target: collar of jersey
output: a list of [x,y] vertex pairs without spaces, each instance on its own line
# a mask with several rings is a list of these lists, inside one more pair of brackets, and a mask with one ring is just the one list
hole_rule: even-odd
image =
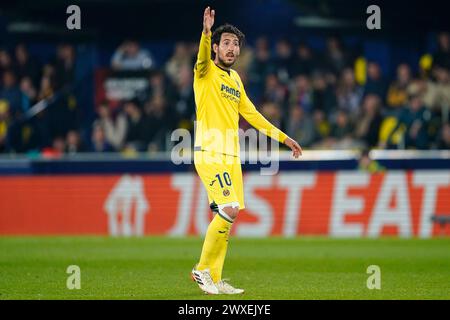
[[231,76],[231,70],[226,70],[220,67],[213,62],[214,65],[221,70],[225,72],[230,76]]

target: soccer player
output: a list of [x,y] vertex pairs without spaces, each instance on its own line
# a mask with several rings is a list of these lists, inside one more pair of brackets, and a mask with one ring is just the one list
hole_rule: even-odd
[[[246,94],[243,84],[237,72],[230,68],[238,58],[244,38],[243,33],[229,23],[218,27],[212,35],[211,29],[214,23],[215,11],[207,7],[204,12],[202,32],[197,59],[194,69],[194,88],[197,120],[196,125],[194,153],[195,168],[206,189],[211,209],[215,214],[208,227],[199,262],[194,266],[191,275],[203,291],[210,294],[240,294],[245,290],[235,288],[222,279],[222,271],[227,249],[230,230],[240,210],[244,209],[243,184],[239,150],[238,123],[240,114],[254,127],[292,149],[295,159],[301,155],[302,150],[298,143],[274,126],[259,113]],[[214,60],[210,60],[213,50]]]

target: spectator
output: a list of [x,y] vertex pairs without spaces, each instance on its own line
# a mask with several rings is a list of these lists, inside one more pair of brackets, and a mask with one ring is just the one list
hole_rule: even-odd
[[67,134],[65,147],[65,151],[66,153],[71,155],[87,151],[81,139],[80,134],[77,130],[69,130]]
[[20,84],[20,89],[22,94],[23,100],[23,105],[25,110],[27,110],[37,102],[37,91],[33,84],[32,80],[29,76],[25,76],[21,79]]
[[396,79],[390,86],[388,90],[387,97],[387,105],[392,108],[399,108],[404,106],[407,102],[408,94],[407,89],[411,82],[411,70],[408,64],[400,64],[397,68],[397,75]]
[[255,48],[254,59],[250,65],[249,70],[249,82],[250,86],[249,91],[254,92],[255,96],[260,96],[263,90],[265,81],[268,75],[276,72],[276,68],[272,59],[268,41],[266,37],[259,37],[256,41]]
[[48,110],[45,110],[38,113],[31,119],[27,120],[31,125],[33,129],[33,136],[36,142],[36,149],[38,150],[50,145],[52,141],[51,130],[49,123]]
[[22,94],[16,82],[16,76],[12,70],[8,69],[3,72],[3,78],[2,76],[3,83],[3,87],[0,92],[0,99],[3,99],[7,101],[9,105],[10,114],[15,118],[20,114],[24,112],[25,106],[23,103]]
[[44,75],[41,80],[39,93],[38,94],[38,100],[42,100],[47,99],[53,96],[54,92],[55,92],[54,83],[53,79],[49,76]]
[[299,142],[302,147],[310,147],[315,139],[315,131],[312,120],[308,114],[304,110],[301,106],[294,105],[290,107],[289,119],[287,125],[287,130],[286,132],[290,137]]
[[287,39],[282,39],[276,42],[276,48],[275,63],[277,70],[277,75],[279,79],[282,83],[286,84],[292,76],[293,64],[293,60],[292,47]]
[[33,85],[37,85],[39,83],[40,71],[40,67],[34,58],[31,57],[25,44],[21,43],[16,46],[15,51],[15,55],[16,61],[15,70],[18,77],[20,79],[27,77],[30,79]]
[[66,146],[64,137],[60,136],[56,136],[52,141],[52,146],[50,147],[46,147],[42,149],[42,156],[46,158],[58,158],[62,157],[66,150]]
[[68,44],[63,44],[58,46],[57,51],[57,55],[55,63],[54,62],[55,68],[55,82],[57,89],[69,84],[73,83],[75,79],[76,55],[75,50],[73,46]]
[[261,107],[261,114],[271,123],[278,128],[281,128],[282,126],[281,108],[280,107],[277,103],[271,102],[265,102]]
[[145,113],[147,117],[147,138],[146,142],[148,151],[163,151],[166,146],[166,142],[167,134],[171,131],[174,126],[174,119],[169,116],[168,107],[166,99],[161,95],[155,95],[151,100],[146,103],[145,108]]
[[296,55],[294,57],[292,65],[292,76],[295,77],[299,75],[303,75],[310,76],[314,70],[318,69],[317,68],[313,54],[311,48],[304,43],[300,43],[297,47],[296,51]]
[[305,75],[298,75],[294,80],[290,92],[289,101],[290,105],[300,105],[304,108],[306,112],[311,112],[313,105],[313,92],[309,78]]
[[[274,102],[266,102],[261,105],[261,114],[271,123],[278,128],[283,128],[282,121],[282,119],[281,106]],[[259,143],[259,147],[267,150],[271,150],[272,143],[271,138],[267,137],[265,141],[266,141],[265,144],[261,145]],[[263,140],[258,139],[258,143]]]
[[0,50],[0,72],[4,72],[6,70],[10,70],[14,68],[13,63],[11,56],[7,50],[3,48],[1,49]]
[[193,67],[191,63],[192,61],[192,57],[187,44],[183,42],[176,42],[174,52],[172,56],[168,61],[165,66],[165,70],[170,79],[174,82],[176,82],[180,73],[181,69],[187,67],[192,71]]
[[344,50],[340,41],[337,37],[328,37],[326,44],[326,50],[323,59],[323,69],[336,75],[341,74],[345,69],[350,67],[351,63],[350,59],[348,55]]
[[193,89],[192,82],[192,70],[186,66],[181,68],[178,80],[176,83],[177,89],[177,96],[174,104],[177,115],[179,128],[184,128],[189,130],[193,130],[193,121],[195,118],[195,102]]
[[324,112],[321,110],[314,110],[313,113],[313,125],[315,130],[314,139],[314,143],[313,147],[316,148],[323,148],[325,144],[324,145],[325,140],[329,137],[330,133],[331,127],[326,117]]
[[331,131],[331,137],[337,140],[337,141],[352,137],[353,130],[353,126],[350,121],[349,117],[346,111],[340,109],[337,113],[335,122],[332,124]]
[[369,94],[364,98],[363,102],[362,111],[358,117],[356,124],[356,128],[355,132],[357,138],[361,139],[364,143],[366,147],[373,147],[377,146],[378,142],[379,134],[380,127],[383,119],[381,115],[381,100],[378,96],[373,94]]
[[35,129],[35,126],[32,120],[19,120],[15,121],[12,121],[8,129],[8,142],[10,151],[20,153],[24,153],[31,150],[37,150],[40,144],[39,136]]
[[4,101],[0,101],[0,153],[6,152],[7,150],[7,140],[9,124],[10,120],[9,119],[9,108],[8,104]]
[[313,110],[321,110],[327,114],[331,112],[332,110],[336,108],[336,98],[333,91],[332,86],[328,84],[324,75],[318,72],[314,72],[312,78],[312,85],[313,89],[312,96],[312,106]]
[[377,63],[373,62],[369,62],[367,68],[367,80],[364,87],[364,95],[371,94],[376,94],[384,101],[386,94],[386,83],[382,76],[381,68]]
[[114,54],[112,58],[112,65],[113,69],[120,70],[147,70],[151,69],[155,67],[155,63],[149,51],[140,48],[140,46],[138,42],[131,40],[127,40],[122,44],[121,44]]
[[440,149],[446,150],[450,150],[450,123],[446,122],[442,127],[438,143],[437,148]]
[[438,47],[437,51],[433,54],[433,68],[437,67],[444,68],[448,70],[450,70],[450,37],[449,33],[445,32],[441,32],[438,36]]
[[428,127],[428,123],[431,117],[430,111],[423,106],[422,97],[417,94],[412,94],[409,98],[408,106],[402,109],[397,118],[397,123],[396,125],[389,135],[387,142],[388,142],[387,148],[397,148],[402,146],[396,146],[390,143],[392,137],[401,127],[405,128],[403,135],[403,148],[426,149],[429,147]]
[[353,69],[347,68],[343,70],[337,89],[336,94],[337,98],[338,108],[344,110],[350,114],[354,114],[358,113],[362,97],[362,91],[360,87],[356,84],[353,72]]
[[105,139],[108,144],[112,146],[117,151],[121,150],[125,141],[126,135],[128,130],[127,129],[128,124],[126,115],[119,109],[113,115],[108,104],[104,102],[99,106],[97,111],[99,116],[98,123],[104,131]]
[[112,146],[107,142],[104,129],[102,125],[99,121],[94,122],[91,138],[91,142],[89,150],[91,152],[100,152],[98,153],[107,152],[113,152],[114,150]]
[[133,100],[125,102],[124,107],[125,114],[127,115],[127,131],[125,141],[125,150],[141,151],[145,151],[147,145],[148,135],[149,128],[148,128],[146,120],[140,107],[137,101]]
[[[431,112],[433,119],[432,118],[433,127],[440,126],[439,122],[446,121],[449,119],[450,105],[450,74],[448,70],[440,67],[435,67],[433,70],[436,81],[421,79],[413,79],[408,87],[408,93],[412,95],[418,94],[422,96],[423,103]],[[436,135],[438,131],[431,128],[430,128]]]
[[434,70],[436,81],[434,85],[434,97],[433,101],[432,110],[439,113],[444,112],[448,114],[444,116],[447,120],[450,106],[450,70],[445,68],[437,67]]
[[384,167],[377,162],[379,161],[373,160],[370,156],[370,154],[368,149],[366,149],[361,152],[360,160],[359,158],[358,165],[358,169],[365,172],[372,173],[382,172],[386,170]]
[[[417,94],[421,96],[424,105],[429,109],[433,109],[435,105],[436,93],[436,88],[435,83],[429,79],[413,78],[410,82],[407,89],[407,96]],[[407,99],[404,105],[407,105],[408,101]]]
[[[140,101],[145,101],[150,99],[154,96],[165,96],[169,103],[173,104],[177,96],[177,89],[171,81],[166,76],[162,71],[155,71],[150,75],[149,82],[149,87],[142,100]],[[178,74],[177,78],[181,77]],[[176,83],[177,82],[181,79],[177,79]],[[192,73],[191,69],[189,72]]]
[[70,94],[59,95],[58,99],[51,103],[47,109],[48,125],[51,137],[60,136],[66,136],[70,130],[78,130],[80,126],[80,112],[75,95]]
[[278,77],[274,74],[269,74],[266,79],[265,88],[262,98],[262,102],[271,102],[279,104],[283,107],[286,101],[288,93],[287,88],[279,81]]
[[42,77],[47,77],[53,80],[54,82],[56,79],[56,70],[54,65],[52,64],[48,63],[44,65],[42,71]]

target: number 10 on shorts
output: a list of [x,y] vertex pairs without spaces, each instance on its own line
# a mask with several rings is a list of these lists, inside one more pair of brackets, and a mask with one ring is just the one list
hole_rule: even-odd
[[[232,183],[231,180],[230,176],[228,172],[224,172],[223,174],[223,178],[227,186],[231,186]],[[219,182],[221,188],[224,188],[224,183],[223,185],[222,179],[219,173],[215,176]]]

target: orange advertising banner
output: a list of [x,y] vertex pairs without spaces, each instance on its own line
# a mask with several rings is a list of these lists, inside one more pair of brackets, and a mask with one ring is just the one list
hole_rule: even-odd
[[[386,235],[404,237],[418,237],[425,238],[442,235],[450,236],[450,228],[433,223],[432,215],[450,215],[450,170],[389,171],[382,174],[371,174],[353,171],[315,172],[289,171],[273,176],[265,176],[251,172],[244,175],[244,188],[246,209],[241,212],[231,231],[237,236],[265,237],[275,235],[287,237],[303,235],[322,235],[336,237],[377,237]],[[175,173],[169,174],[134,175],[106,175],[28,176],[0,177],[0,235],[102,235],[125,236],[160,235],[180,236],[204,234],[212,217],[206,193],[196,173]]]

